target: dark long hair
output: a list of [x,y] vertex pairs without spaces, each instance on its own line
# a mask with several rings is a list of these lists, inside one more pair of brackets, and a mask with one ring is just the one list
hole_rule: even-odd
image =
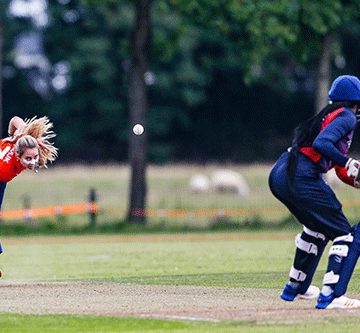
[[295,177],[295,172],[301,148],[306,147],[311,147],[315,139],[320,132],[322,124],[328,114],[342,107],[353,108],[356,104],[360,105],[360,102],[354,101],[340,101],[329,104],[318,113],[301,124],[294,130],[294,135],[292,143],[292,146],[287,166],[287,175],[292,185]]

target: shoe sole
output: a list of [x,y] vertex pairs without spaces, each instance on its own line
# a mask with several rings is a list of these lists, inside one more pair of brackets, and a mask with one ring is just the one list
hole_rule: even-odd
[[321,302],[316,305],[316,308],[321,309],[330,309],[328,310],[337,309],[356,309],[360,308],[360,303],[358,300],[348,299],[344,301],[339,302],[339,299],[335,299],[331,302]]
[[359,309],[360,307],[360,305],[356,306],[351,306],[333,305],[329,304],[329,305],[326,309],[332,310],[333,309]]
[[293,297],[289,297],[281,295],[280,296],[280,297],[282,300],[290,302],[295,300],[296,297],[295,296]]

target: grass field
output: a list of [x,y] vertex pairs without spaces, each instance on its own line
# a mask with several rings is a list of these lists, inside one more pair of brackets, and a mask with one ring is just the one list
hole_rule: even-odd
[[[208,165],[204,166],[190,165],[149,166],[147,172],[147,209],[210,210],[237,210],[243,212],[229,217],[232,222],[241,223],[251,220],[260,220],[266,223],[278,222],[288,218],[290,213],[273,197],[268,187],[268,176],[272,165],[258,164],[251,165],[227,166]],[[56,167],[41,171],[37,174],[29,171],[25,172],[8,184],[3,205],[3,211],[24,208],[24,198],[28,198],[32,207],[39,207],[53,205],[63,205],[84,202],[88,200],[90,189],[94,188],[97,193],[100,210],[98,217],[98,224],[107,224],[124,218],[128,204],[130,171],[128,165],[114,165],[110,166],[86,166]],[[218,193],[211,189],[203,194],[197,194],[190,191],[189,182],[193,175],[199,173],[209,176],[218,168],[229,169],[240,172],[246,180],[250,188],[250,195],[246,197],[241,197],[232,193]],[[338,182],[335,187],[335,191],[339,198],[344,204],[344,210],[350,221],[357,222],[360,214],[360,199],[358,190],[347,186],[340,186]],[[165,223],[171,226],[185,225],[195,227],[205,227],[214,222],[215,217],[203,216],[195,217],[190,214],[172,218],[154,217],[149,218],[149,224]],[[49,220],[65,225],[81,225],[89,223],[86,215],[64,216],[60,221],[54,217]],[[11,221],[3,221],[3,224],[14,223]]]
[[[280,303],[279,295],[288,278],[294,252],[294,229],[283,229],[281,233],[237,233],[233,232],[197,234],[193,232],[186,234],[123,235],[83,237],[79,236],[59,237],[36,237],[2,238],[5,253],[0,256],[0,266],[3,272],[1,282],[3,305],[0,315],[1,332],[252,332],[307,332],[311,331],[352,332],[358,329],[360,322],[360,312],[321,312],[313,310],[315,303]],[[24,198],[28,197],[33,207],[69,204],[87,201],[90,188],[96,188],[100,210],[98,224],[106,224],[122,219],[128,204],[129,168],[125,166],[94,167],[84,166],[51,168],[37,173],[25,172],[8,185],[2,210],[22,209]],[[267,180],[271,165],[226,166],[243,174],[250,187],[251,197],[241,198],[229,193],[216,193],[212,190],[202,195],[192,193],[188,186],[191,176],[198,172],[209,176],[218,166],[184,166],[148,167],[148,209],[248,209],[249,215],[233,216],[231,220],[241,223],[250,219],[259,219],[272,224],[290,216],[269,192]],[[349,187],[336,185],[335,192],[343,203],[345,212],[352,222],[358,221],[359,209],[358,191]],[[212,219],[190,216],[178,218],[149,218],[149,224],[163,222],[169,225],[207,226]],[[163,312],[139,309],[130,313],[121,303],[132,302],[135,310],[140,297],[135,290],[149,287],[152,292],[146,299],[150,305],[164,305]],[[78,215],[53,220],[64,225],[83,225],[88,223],[88,216]],[[38,310],[38,306],[47,301],[77,305],[78,309],[71,312],[58,311],[56,305]],[[349,292],[360,299],[360,276],[357,268],[349,286]],[[86,309],[102,300],[101,295],[107,295],[113,303],[100,311]],[[326,264],[326,254],[313,281],[320,287]],[[84,303],[79,302],[76,283],[85,283],[88,289],[85,293],[81,284],[79,290],[83,293]],[[14,223],[25,223],[21,221],[2,221],[0,231]],[[179,306],[187,315],[174,315],[178,296]],[[94,293],[100,286],[106,289],[98,298]],[[172,289],[160,299],[163,286]],[[176,303],[167,309],[167,295]],[[190,297],[193,290],[197,291],[196,300]],[[158,317],[141,316],[142,313],[154,314]],[[227,309],[227,301],[231,304],[232,310]],[[31,221],[35,225],[43,221]],[[111,312],[112,307],[119,310]]]
[[[226,290],[239,295],[239,300],[235,297],[234,309],[242,309],[248,297],[251,309],[251,296],[269,291],[271,297],[259,306],[265,309],[264,313],[274,310],[273,299],[277,301],[280,292],[287,280],[288,272],[292,263],[294,248],[294,234],[213,234],[126,236],[10,238],[2,239],[5,252],[1,255],[3,308],[0,314],[0,323],[2,332],[186,332],[309,332],[313,331],[330,332],[351,332],[359,328],[360,320],[359,313],[343,311],[328,312],[312,310],[315,303],[310,304],[309,310],[304,314],[304,303],[293,303],[290,310],[288,303],[278,303],[277,316],[243,320],[216,320],[206,319],[206,311],[202,313],[201,319],[173,317],[172,320],[165,320],[166,316],[155,318],[127,317],[109,315],[105,316],[84,314],[89,304],[84,301],[77,314],[31,313],[32,304],[16,294],[24,282],[30,291],[29,299],[39,299],[45,302],[46,292],[31,291],[32,284],[38,287],[40,283],[90,282],[94,289],[106,286],[127,288],[132,285],[135,290],[141,286],[168,286],[176,290],[187,287],[192,288],[210,288],[204,300],[213,298],[216,306],[216,293],[219,289],[227,295]],[[350,294],[360,296],[360,279],[359,270],[356,271],[349,287]],[[315,284],[320,285],[326,264],[326,256],[323,257],[314,280]],[[61,287],[54,286],[56,302],[68,301],[72,302],[72,296],[61,298]],[[133,302],[139,302],[139,295],[135,294],[126,298],[119,294],[119,302],[133,298]],[[197,301],[191,303],[196,317]],[[98,299],[93,299],[94,303],[101,302],[101,293]],[[24,310],[16,312],[16,306]],[[287,318],[286,309],[290,311]],[[10,305],[4,309],[5,303]],[[9,289],[9,294],[4,293]]]
[[[241,221],[251,218],[261,216],[264,220],[268,219],[267,214],[262,214],[261,209],[274,208],[280,208],[279,216],[283,217],[287,215],[280,204],[273,198],[268,188],[267,181],[269,166],[258,165],[246,166],[217,166],[172,165],[168,166],[149,166],[147,172],[147,209],[181,209],[196,210],[217,209],[248,209],[252,211],[242,216],[234,216],[233,219]],[[68,204],[87,201],[90,188],[95,188],[98,195],[98,203],[101,209],[99,216],[99,223],[105,223],[116,218],[123,218],[128,205],[130,171],[128,165],[117,165],[96,167],[86,166],[59,167],[41,171],[37,174],[30,172],[26,172],[12,181],[7,187],[3,210],[21,209],[24,205],[24,198],[29,197],[33,207]],[[217,193],[213,189],[203,194],[193,193],[189,187],[190,178],[195,174],[201,173],[210,177],[212,172],[220,168],[224,168],[239,171],[246,179],[251,189],[251,196],[243,198],[231,193]],[[193,216],[170,219],[167,223],[194,225]],[[196,219],[196,225],[206,225],[209,221],[209,217]],[[160,218],[149,218],[150,223],[157,223]],[[67,220],[71,223],[72,218],[67,216]]]

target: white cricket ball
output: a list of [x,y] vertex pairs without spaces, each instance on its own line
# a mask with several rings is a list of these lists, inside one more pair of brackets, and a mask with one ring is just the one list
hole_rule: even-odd
[[140,124],[136,124],[135,126],[134,124],[133,130],[134,134],[139,135],[141,135],[144,131],[144,127]]

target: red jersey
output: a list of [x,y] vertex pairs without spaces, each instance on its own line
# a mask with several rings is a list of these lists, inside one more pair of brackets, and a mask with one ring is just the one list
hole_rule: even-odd
[[0,140],[0,182],[8,182],[10,181],[19,174],[27,168],[23,167],[17,157],[15,151],[14,144]]

